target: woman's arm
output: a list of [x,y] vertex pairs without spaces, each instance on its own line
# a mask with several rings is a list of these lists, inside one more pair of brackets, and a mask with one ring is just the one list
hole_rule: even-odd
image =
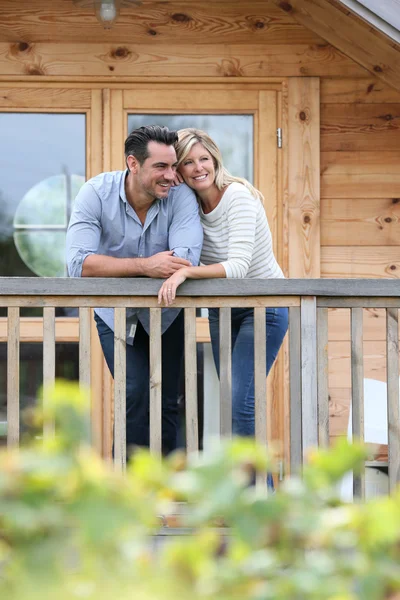
[[177,288],[187,279],[223,278],[226,278],[226,272],[224,268],[220,263],[213,264],[204,266],[184,267],[180,269],[165,281],[164,282],[161,287],[158,294],[158,301],[160,305],[163,302],[166,306],[170,306],[173,302],[175,300]]

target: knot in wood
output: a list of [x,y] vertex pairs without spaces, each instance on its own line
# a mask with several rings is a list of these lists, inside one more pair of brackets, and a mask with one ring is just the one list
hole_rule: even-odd
[[254,28],[259,29],[263,29],[265,27],[265,23],[261,21],[260,22],[259,20],[254,23]]
[[305,111],[301,111],[299,114],[299,117],[301,121],[305,121],[307,120],[307,116]]
[[396,204],[400,202],[400,198],[393,198],[392,200],[392,204]]
[[374,71],[377,72],[383,72],[382,66],[381,68],[379,65],[375,65],[373,68]]
[[184,23],[190,22],[192,19],[189,15],[182,13],[175,13],[171,16],[172,20],[173,20],[177,22]]
[[374,82],[373,84],[372,82],[369,86],[368,84],[367,90],[367,94],[371,93],[373,90],[375,86]]
[[388,217],[387,217],[383,220],[387,223],[391,223],[392,222],[392,218]]
[[311,221],[311,217],[309,215],[305,215],[303,218],[303,220],[305,224],[309,224]]
[[391,268],[389,269],[393,271],[396,270],[397,266],[396,268],[396,265],[392,265],[389,267]]
[[18,45],[18,50],[21,52],[25,52],[30,49],[30,45],[26,42],[19,42]]
[[120,59],[121,58],[125,58],[129,56],[130,55],[130,51],[125,47],[117,47],[116,49],[111,51],[111,56],[114,58]]
[[291,12],[293,9],[292,5],[289,2],[283,1],[279,3],[280,8],[286,12]]
[[156,36],[157,34],[157,32],[153,29],[149,29],[147,32],[148,34],[152,36]]
[[32,64],[34,65],[27,65],[24,69],[24,73],[27,75],[33,76],[38,75],[44,75],[46,74],[44,70],[40,66],[36,65]]

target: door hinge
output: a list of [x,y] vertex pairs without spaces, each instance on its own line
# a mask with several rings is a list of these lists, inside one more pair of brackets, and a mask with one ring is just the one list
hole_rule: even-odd
[[277,144],[278,148],[282,148],[282,130],[281,128],[277,128]]

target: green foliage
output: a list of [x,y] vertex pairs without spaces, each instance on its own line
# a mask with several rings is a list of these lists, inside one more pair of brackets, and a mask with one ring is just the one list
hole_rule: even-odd
[[[334,488],[348,469],[359,469],[367,456],[363,447],[342,442],[333,450],[312,453],[302,479],[288,478],[276,494],[267,494],[266,488],[248,485],[255,471],[264,474],[271,464],[263,449],[250,440],[239,439],[218,446],[211,452],[187,460],[181,453],[162,461],[142,450],[135,453],[125,476],[113,470],[97,457],[88,444],[89,422],[88,396],[71,384],[60,382],[53,391],[47,391],[43,410],[33,418],[38,428],[54,422],[57,436],[31,442],[18,451],[4,451],[0,455],[0,598],[10,600],[102,600],[108,598],[115,600],[179,600],[207,598],[211,600],[356,600],[395,599],[400,591],[400,494],[364,503],[346,505],[339,502]],[[173,511],[177,501],[186,503],[183,519],[191,534],[168,538],[160,536],[160,515]]]

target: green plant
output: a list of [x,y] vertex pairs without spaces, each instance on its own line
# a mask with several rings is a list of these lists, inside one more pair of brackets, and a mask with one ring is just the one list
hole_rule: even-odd
[[[57,437],[28,443],[18,451],[5,451],[0,454],[0,598],[6,600],[59,600],[112,598],[116,600],[179,600],[207,598],[214,600],[314,600],[395,599],[400,590],[400,494],[359,504],[344,505],[336,498],[335,485],[349,468],[359,469],[366,456],[364,447],[343,441],[333,450],[312,453],[302,479],[289,478],[273,496],[248,484],[254,470],[263,472],[271,466],[265,451],[250,440],[240,439],[219,446],[212,452],[187,459],[180,453],[164,461],[143,451],[137,452],[124,475],[112,470],[90,448],[88,443],[89,413],[86,395],[70,383],[59,382],[46,403],[46,410],[34,416],[34,422],[39,428],[47,420],[55,421]],[[176,501],[185,502],[184,522],[192,533],[163,541],[156,535],[160,527],[159,515],[172,511]]]

